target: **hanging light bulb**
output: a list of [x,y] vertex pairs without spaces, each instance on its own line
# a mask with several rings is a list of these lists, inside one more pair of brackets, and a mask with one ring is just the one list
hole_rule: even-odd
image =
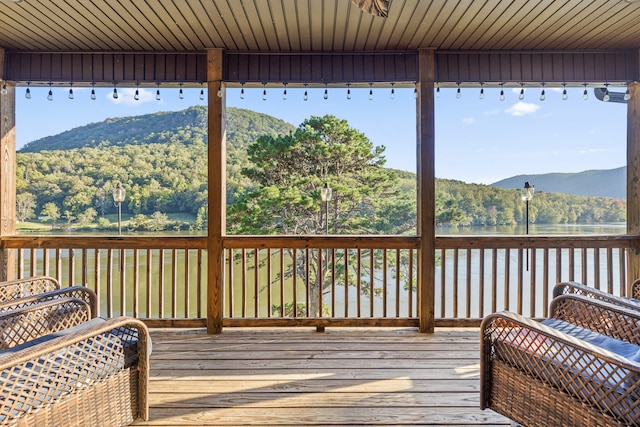
[[390,99],[395,99],[395,92],[394,87],[393,87],[395,83],[391,83],[391,86]]
[[47,97],[47,100],[51,101],[53,100],[52,83],[49,83],[49,87],[50,87]]
[[303,99],[304,101],[308,101],[308,93],[306,87],[307,87],[307,83],[304,84],[305,88]]
[[563,89],[562,96],[562,100],[567,100],[568,98],[568,96],[566,88],[566,84],[564,82],[563,84]]
[[372,89],[373,83],[370,83],[369,99],[369,101],[372,101],[373,99],[373,91]]
[[584,86],[585,88],[583,92],[583,100],[587,101],[588,99],[587,83],[585,83]]
[[265,101],[267,100],[266,83],[263,83],[263,91],[262,100]]
[[287,83],[284,83],[284,87],[282,100],[283,99],[285,102],[287,99],[287,87],[286,89]]
[[623,99],[626,101],[629,101],[631,97],[630,95],[630,91],[628,87],[627,88],[624,95]]
[[3,83],[2,88],[0,92],[3,96],[4,95],[8,94],[8,88],[6,83]]
[[118,99],[118,95],[117,88],[115,86],[115,82],[114,84],[113,97],[114,99]]
[[136,90],[134,95],[134,99],[135,101],[139,101],[140,97],[139,92],[139,88],[137,84],[136,86]]
[[179,94],[179,98],[180,100],[184,99],[184,95],[182,85],[184,84],[180,83],[179,86],[180,84]]
[[160,89],[160,85],[159,83],[157,84],[158,88],[157,86],[156,96],[156,100],[159,101],[161,100]]
[[484,90],[483,83],[481,83],[481,88],[480,92],[479,99],[484,99],[485,95]]
[[414,99],[418,99],[417,83],[415,81],[414,83],[414,90],[413,95],[414,93]]
[[610,94],[608,89],[608,85],[604,85],[606,86],[605,93],[603,97],[603,101],[608,102],[610,101]]
[[542,88],[540,96],[540,101],[544,101],[546,99],[546,95],[544,87],[544,83],[542,83]]
[[459,99],[461,98],[461,92],[460,83],[456,84],[458,85],[456,93],[456,98]]
[[29,85],[30,85],[30,81],[27,85],[27,87],[25,93],[25,98],[27,99],[31,99],[31,93]]
[[70,83],[70,87],[68,95],[68,98],[71,100],[75,99],[74,98],[74,93],[72,88],[72,84],[74,83]]
[[521,83],[521,90],[519,94],[519,100],[524,100],[525,97],[524,84]]
[[241,87],[240,95],[240,99],[245,99],[244,84],[244,82],[242,82]]
[[91,101],[92,100],[96,100],[95,85],[95,83],[92,83],[92,88],[90,96]]
[[500,101],[504,101],[505,99],[505,95],[503,87],[503,83],[500,83],[501,88],[500,95],[499,97]]
[[350,100],[351,98],[350,83],[347,83],[347,87],[348,87],[347,91],[347,95],[346,96],[347,100]]
[[436,90],[436,98],[440,98],[440,87],[441,86],[437,85]]
[[201,83],[201,89],[199,98],[201,101],[204,100],[204,92],[203,83]]
[[217,92],[217,96],[220,98],[222,98],[222,89],[220,84]]
[[326,83],[325,85],[325,90],[323,95],[323,99],[326,100],[328,99],[328,88]]

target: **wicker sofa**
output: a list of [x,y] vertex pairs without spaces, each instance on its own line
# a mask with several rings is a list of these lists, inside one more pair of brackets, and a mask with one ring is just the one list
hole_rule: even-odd
[[640,312],[581,295],[564,295],[553,299],[550,308],[550,318],[540,323],[509,312],[493,314],[484,318],[481,329],[481,409],[489,408],[525,426],[562,426],[639,425],[640,416]]
[[35,276],[32,277],[0,282],[0,301],[6,301],[47,292],[60,289],[60,285],[57,279],[47,276]]
[[561,295],[582,295],[588,297],[597,299],[634,310],[640,310],[640,299],[634,298],[633,295],[640,294],[640,279],[632,284],[631,298],[620,297],[592,287],[576,282],[571,281],[567,282],[563,282],[556,285],[553,290],[553,298],[557,297]]

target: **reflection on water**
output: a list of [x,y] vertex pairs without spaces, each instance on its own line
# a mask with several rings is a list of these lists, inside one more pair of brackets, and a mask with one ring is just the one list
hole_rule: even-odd
[[[578,224],[529,224],[529,235],[571,235],[626,234],[626,223],[622,222],[620,223]],[[462,227],[436,227],[436,235],[486,235],[490,234],[505,235],[525,235],[525,230],[524,224],[517,226],[484,226]]]

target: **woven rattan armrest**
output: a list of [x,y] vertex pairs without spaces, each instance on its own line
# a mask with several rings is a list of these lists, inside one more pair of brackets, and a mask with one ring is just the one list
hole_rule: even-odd
[[[0,399],[0,425],[23,422],[27,425],[35,424],[35,420],[59,420],[50,425],[68,425],[70,418],[76,425],[126,425],[136,418],[148,419],[148,379],[150,338],[146,326],[139,320],[126,317],[119,317],[85,327],[80,326],[74,331],[28,347],[11,349],[8,354],[0,354],[0,395],[13,397],[9,399]],[[101,392],[92,393],[96,389]]]
[[75,298],[59,298],[32,305],[0,313],[0,349],[13,347],[54,332],[70,328],[88,321],[92,318],[90,308],[86,301]]
[[26,278],[8,281],[0,282],[0,302],[14,300],[12,299],[21,298],[26,296],[38,294],[55,290],[60,288],[59,282],[55,278],[46,276],[36,276],[34,277]]
[[640,300],[640,279],[637,279],[632,283],[631,288],[630,297],[635,299]]
[[592,287],[576,282],[563,282],[556,285],[553,290],[553,298],[557,297],[561,295],[581,295],[611,303],[617,305],[640,311],[640,303],[629,299],[614,295]]
[[98,316],[97,297],[94,291],[84,286],[72,286],[74,287],[69,287],[29,296],[9,301],[0,302],[0,312],[11,310],[18,308],[32,305],[58,298],[77,298],[87,302],[91,310],[92,317]]
[[[481,381],[480,405],[482,409],[490,408],[494,409],[495,399],[501,399],[499,387],[492,384],[492,376],[497,375],[495,369],[513,370],[508,382],[514,389],[507,394],[525,396],[522,400],[532,399],[534,408],[536,396],[529,396],[533,384],[541,384],[543,390],[547,387],[550,397],[554,392],[567,397],[569,402],[575,402],[576,410],[600,412],[622,424],[632,424],[637,421],[640,398],[640,363],[627,359],[613,352],[593,345],[545,325],[514,313],[504,312],[490,315],[483,320],[481,327],[480,369]],[[511,413],[507,415],[519,422],[525,422]]]
[[640,311],[584,296],[575,295],[564,295],[554,298],[550,305],[550,318],[562,320],[610,337],[640,346]]

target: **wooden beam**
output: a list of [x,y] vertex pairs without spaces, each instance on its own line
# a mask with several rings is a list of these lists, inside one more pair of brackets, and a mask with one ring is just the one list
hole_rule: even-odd
[[207,332],[211,334],[217,334],[222,332],[224,275],[223,274],[223,240],[226,230],[226,143],[225,120],[225,89],[222,85],[223,55],[222,49],[209,49],[207,53],[208,113],[208,233],[207,246],[208,250],[207,273],[208,277],[207,296]]
[[631,97],[627,104],[627,232],[628,234],[637,236],[635,247],[629,248],[628,253],[627,277],[629,286],[635,279],[640,278],[640,161],[640,82],[634,82],[628,85]]
[[[6,93],[0,94],[0,237],[9,236],[15,234],[16,228],[16,143],[15,120],[15,83],[3,80],[4,75],[5,51],[0,48],[0,86],[4,90],[6,85]],[[0,247],[0,281],[15,279],[15,251]]]
[[417,155],[418,163],[417,167],[418,193],[418,231],[421,241],[421,248],[419,260],[419,276],[418,280],[419,292],[419,311],[420,331],[426,333],[434,333],[434,295],[435,263],[435,166],[434,162],[435,144],[434,93],[435,65],[435,53],[433,49],[420,49],[418,53],[418,75],[417,88],[418,92],[417,107]]

